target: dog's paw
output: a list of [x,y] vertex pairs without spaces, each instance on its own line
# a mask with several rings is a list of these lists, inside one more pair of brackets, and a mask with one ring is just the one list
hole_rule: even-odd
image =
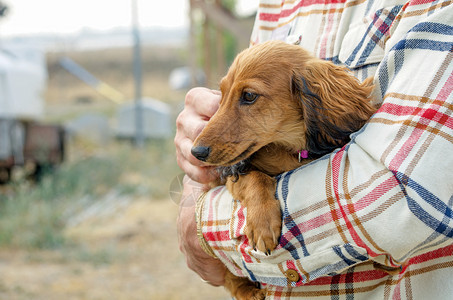
[[237,300],[264,300],[266,297],[266,289],[261,289],[253,287],[254,288],[250,288],[239,291],[235,298]]
[[277,247],[281,231],[281,214],[279,202],[274,199],[266,202],[266,205],[252,206],[247,208],[247,218],[246,233],[251,247],[260,251],[268,255]]
[[245,277],[237,277],[227,270],[225,274],[225,287],[231,294],[236,300],[264,300],[267,293],[267,289],[261,289],[257,287],[257,283],[251,281]]
[[267,290],[261,289],[255,294],[253,299],[256,300],[264,300],[266,297],[266,291]]
[[266,290],[264,289],[257,289],[253,291],[255,292],[254,293],[250,299],[255,300],[264,300],[266,297]]

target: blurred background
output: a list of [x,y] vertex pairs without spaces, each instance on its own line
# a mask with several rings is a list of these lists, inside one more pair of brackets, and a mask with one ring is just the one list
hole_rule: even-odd
[[197,275],[189,270],[177,244],[176,228],[181,172],[176,163],[173,141],[176,117],[183,107],[185,93],[193,86],[216,88],[236,54],[248,45],[257,7],[257,0],[173,0],[157,1],[135,0],[66,0],[0,0],[0,299],[230,299],[223,288],[215,288],[201,282]]

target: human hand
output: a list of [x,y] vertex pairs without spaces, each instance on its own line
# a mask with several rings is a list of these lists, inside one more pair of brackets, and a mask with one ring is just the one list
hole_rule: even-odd
[[184,110],[179,115],[176,121],[177,129],[174,141],[176,148],[176,152],[177,162],[180,167],[191,179],[204,184],[214,181],[218,176],[213,167],[209,167],[204,163],[197,159],[191,154],[191,150],[194,141],[206,125],[210,118],[214,115],[218,108],[221,97],[220,92],[204,88],[194,88],[186,94]]
[[186,175],[183,180],[183,191],[177,223],[179,246],[181,251],[185,256],[188,267],[199,275],[204,280],[214,286],[224,285],[224,280],[226,268],[221,261],[210,256],[201,248],[197,234],[197,226],[195,218],[195,205],[198,198],[203,191],[203,185],[192,180]]

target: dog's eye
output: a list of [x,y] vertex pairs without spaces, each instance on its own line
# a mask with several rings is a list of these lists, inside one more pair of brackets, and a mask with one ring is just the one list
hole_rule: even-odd
[[241,104],[247,104],[245,105],[252,104],[258,99],[259,95],[251,92],[243,92],[240,99]]

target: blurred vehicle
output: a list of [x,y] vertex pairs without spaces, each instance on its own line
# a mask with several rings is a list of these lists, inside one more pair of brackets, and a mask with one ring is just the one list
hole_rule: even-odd
[[45,55],[41,51],[24,46],[17,46],[6,48],[0,48],[0,183],[9,182],[11,175],[11,171],[14,166],[33,165],[33,175],[38,176],[44,168],[51,168],[63,161],[64,153],[64,130],[60,125],[45,124],[40,121],[44,114],[44,104],[43,95],[47,82],[47,73]]

